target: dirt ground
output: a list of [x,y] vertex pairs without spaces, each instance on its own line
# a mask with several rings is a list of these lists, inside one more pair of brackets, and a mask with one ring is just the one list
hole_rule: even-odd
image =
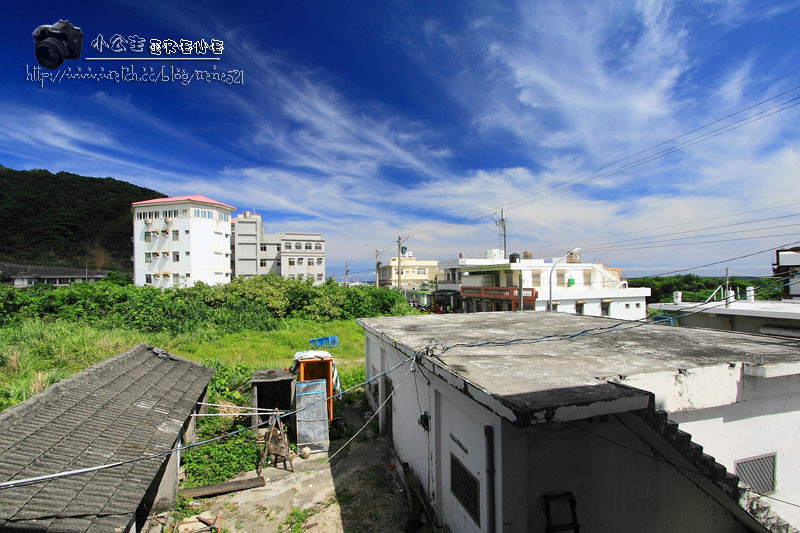
[[[340,449],[347,439],[332,442],[330,452],[313,454],[307,459],[296,457],[293,461],[295,473],[285,470],[280,462],[277,467],[265,466],[261,474],[266,479],[266,486],[209,498],[197,499],[191,502],[199,514],[231,532],[270,531],[295,531],[327,533],[350,532],[406,532],[410,516],[401,467],[386,439],[375,432],[376,424],[372,424],[328,463],[328,457]],[[353,432],[362,427],[371,413],[363,413],[358,406],[351,405],[342,409],[342,417]],[[196,518],[183,519],[177,530],[183,532],[212,530]],[[254,477],[256,472],[248,472],[243,477]],[[155,527],[150,532],[158,532],[162,527]]]

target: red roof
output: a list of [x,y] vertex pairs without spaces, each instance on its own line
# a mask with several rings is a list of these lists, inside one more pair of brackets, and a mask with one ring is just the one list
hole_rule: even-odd
[[160,198],[131,203],[134,206],[165,203],[169,203],[185,201],[191,201],[221,206],[233,210],[237,209],[235,207],[225,204],[201,195],[192,195],[188,196],[183,196]]

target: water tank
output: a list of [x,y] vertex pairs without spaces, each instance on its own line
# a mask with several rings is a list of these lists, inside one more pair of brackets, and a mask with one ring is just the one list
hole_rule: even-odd
[[520,260],[520,254],[518,253],[511,253],[509,257],[511,263],[518,263]]
[[523,259],[532,259],[533,257],[533,255],[531,251],[523,251],[522,256]]
[[755,300],[755,288],[751,286],[747,286],[749,287],[746,287],[746,300],[750,302],[754,302]]
[[682,303],[682,292],[680,291],[674,291],[673,294],[673,303],[678,304]]

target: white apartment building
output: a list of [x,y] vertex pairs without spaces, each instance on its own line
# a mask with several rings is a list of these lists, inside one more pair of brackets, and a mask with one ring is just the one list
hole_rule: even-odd
[[[522,279],[523,309],[533,309],[535,292],[535,311],[547,310],[550,302],[554,311],[593,316],[605,316],[619,319],[634,320],[644,319],[647,315],[645,298],[650,295],[650,288],[629,288],[626,281],[620,279],[620,270],[598,263],[581,263],[580,254],[573,254],[547,262],[543,259],[533,259],[531,253],[513,254],[507,260],[499,250],[490,250],[483,259],[461,258],[440,262],[440,268],[444,274],[439,278],[435,295],[437,302],[470,312],[516,310],[519,303],[519,286]],[[552,301],[550,293],[552,275]]]
[[274,273],[289,279],[312,279],[315,285],[325,283],[325,257],[326,249],[324,237],[318,233],[308,233],[292,232],[268,234],[264,232],[264,226],[260,215],[245,211],[231,221],[231,244],[234,250],[231,263],[234,276],[250,277]]
[[132,203],[133,220],[134,284],[138,286],[149,285],[161,288],[184,287],[190,286],[199,281],[209,284],[228,283],[231,278],[231,264],[230,215],[236,208],[200,195],[191,195],[148,200]]

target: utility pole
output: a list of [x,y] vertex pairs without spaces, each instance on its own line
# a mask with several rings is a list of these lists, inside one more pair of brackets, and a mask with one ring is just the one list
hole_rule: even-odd
[[[380,250],[376,249],[375,252],[375,276],[376,274],[375,284],[376,288],[380,286],[379,283],[379,254],[389,249],[385,248]],[[391,284],[391,271],[389,277],[389,281]]]
[[345,264],[345,286],[349,285],[348,284],[349,268],[349,264],[347,261]]
[[504,209],[501,209],[500,217],[498,218],[495,212],[495,223],[498,228],[499,236],[499,244],[501,245],[504,252],[504,258],[508,259],[507,241],[506,220],[504,216]]
[[413,236],[409,235],[400,236],[400,234],[397,239],[397,270],[398,290],[402,290],[402,279],[401,275],[402,269],[402,248],[401,246],[403,242]]

